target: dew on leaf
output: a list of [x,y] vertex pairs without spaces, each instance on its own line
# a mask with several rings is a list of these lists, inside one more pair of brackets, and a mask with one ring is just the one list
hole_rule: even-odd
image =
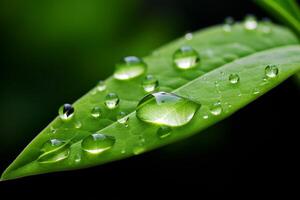
[[200,57],[197,51],[192,48],[193,47],[188,46],[184,46],[177,50],[176,50],[174,54],[173,55],[173,61],[175,66],[180,69],[185,70],[193,68],[197,66],[200,61]]
[[139,58],[134,56],[130,56],[123,58],[120,62],[116,64],[116,68],[114,74],[114,78],[120,80],[128,80],[139,76],[145,73],[147,69],[147,66],[142,59]]
[[152,75],[147,75],[144,79],[142,83],[142,88],[143,86],[144,91],[148,92],[152,92],[158,87],[159,83],[157,79]]
[[239,75],[234,73],[235,74],[230,74],[229,77],[229,81],[231,84],[235,84],[239,83],[240,80]]
[[106,97],[105,104],[108,109],[115,109],[118,105],[120,100],[119,99],[118,95],[115,93],[109,93]]
[[268,65],[265,69],[265,73],[266,77],[270,78],[274,78],[278,75],[279,71],[277,67],[278,66],[272,65]]
[[219,101],[215,103],[210,107],[210,110],[211,114],[217,116],[221,114],[223,110],[222,106],[220,101]]
[[59,108],[59,116],[63,121],[67,121],[71,119],[72,119],[73,115],[74,117],[74,112],[75,110],[71,104],[65,104]]
[[92,134],[83,139],[83,140],[81,143],[81,148],[85,151],[92,154],[99,154],[103,152],[108,150],[108,149],[112,148],[116,141],[114,137],[98,133],[94,133],[96,134]]
[[91,110],[91,116],[94,118],[98,118],[102,115],[102,111],[100,107],[97,106],[95,107]]
[[172,129],[170,127],[166,126],[161,126],[157,131],[157,136],[161,139],[163,139],[171,135],[171,133]]

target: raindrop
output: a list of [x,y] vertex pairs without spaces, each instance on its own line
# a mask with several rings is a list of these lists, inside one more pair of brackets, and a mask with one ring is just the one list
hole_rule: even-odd
[[185,36],[184,36],[186,40],[192,40],[193,38],[193,34],[191,33],[186,33]]
[[143,74],[144,74],[147,69],[147,67],[146,63],[143,62],[143,60],[137,57],[133,56],[128,56],[130,57],[124,57],[122,61],[116,64],[116,68],[114,74],[114,78],[118,79],[119,80],[128,80],[139,76]]
[[70,120],[74,115],[74,109],[72,105],[68,104],[65,104],[59,108],[59,114],[60,118],[64,121]]
[[234,23],[234,19],[231,17],[227,17],[225,20],[225,22],[223,26],[224,27],[222,27],[224,32],[231,32],[232,30],[232,26]]
[[272,65],[268,65],[265,69],[265,73],[266,77],[270,78],[274,78],[278,75],[279,71],[277,67],[278,66]]
[[223,110],[222,106],[220,101],[219,101],[215,103],[210,107],[210,110],[211,114],[217,116],[221,114]]
[[256,19],[255,16],[251,15],[250,15],[246,17],[244,23],[244,25],[245,29],[250,30],[255,30],[257,28],[258,24]]
[[133,154],[136,155],[142,154],[142,153],[146,151],[146,149],[144,147],[140,146],[136,147],[133,149]]
[[128,126],[128,124],[129,116],[124,112],[119,112],[117,116],[117,119],[118,123],[123,124],[127,126]]
[[229,81],[231,84],[235,84],[239,83],[240,79],[238,74],[230,74],[229,77]]
[[68,158],[70,152],[69,147],[66,142],[62,141],[58,139],[52,139],[44,143],[44,144],[41,150],[42,154],[42,155],[39,156],[37,160],[40,163],[46,164],[55,163],[61,161],[67,158]]
[[74,125],[76,129],[80,129],[82,127],[82,123],[80,121],[76,121]]
[[179,49],[173,54],[173,61],[176,67],[183,70],[190,69],[196,67],[199,62],[200,62],[200,58],[199,55],[196,50],[189,46],[184,46]]
[[166,126],[161,126],[157,131],[157,136],[162,139],[163,139],[171,135],[171,133],[172,129],[170,127]]
[[115,93],[109,93],[106,97],[105,104],[108,109],[115,109],[118,105],[120,100],[119,99],[118,95]]
[[99,81],[98,85],[97,86],[97,90],[101,92],[105,90],[106,90],[106,83],[103,81]]
[[143,81],[142,84],[143,89],[144,87],[144,91],[148,92],[152,92],[158,87],[159,83],[157,79],[152,75],[147,75]]
[[100,107],[94,107],[91,111],[91,116],[94,118],[98,118],[102,115],[102,111]]
[[193,101],[183,97],[174,94],[163,92],[159,92],[151,94],[144,97],[138,104],[136,114],[138,118],[142,121],[149,123],[173,127],[182,126],[190,122],[201,105]]
[[111,148],[112,148],[116,141],[114,137],[98,133],[94,133],[96,134],[92,134],[83,139],[83,140],[81,143],[81,148],[85,151],[92,154],[99,154]]

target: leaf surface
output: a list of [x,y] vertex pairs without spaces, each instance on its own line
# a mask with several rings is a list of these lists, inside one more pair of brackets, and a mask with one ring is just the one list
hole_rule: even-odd
[[[144,62],[148,65],[147,73],[155,76],[159,81],[158,91],[170,92],[201,104],[201,107],[189,123],[180,127],[172,128],[170,136],[162,139],[157,136],[157,130],[161,127],[140,121],[136,116],[136,107],[139,101],[147,94],[140,85],[145,75],[128,81],[116,80],[111,77],[106,80],[107,90],[95,93],[96,87],[72,105],[75,107],[75,114],[72,120],[68,122],[64,122],[57,118],[44,129],[24,150],[2,175],[2,180],[12,179],[31,175],[90,167],[136,155],[171,143],[193,135],[227,117],[282,82],[300,69],[300,49],[297,38],[287,29],[274,25],[270,25],[272,31],[267,34],[262,31],[260,24],[256,30],[246,30],[242,24],[235,24],[230,32],[225,32],[221,26],[212,27],[193,34],[193,40],[179,39],[155,51],[149,56],[144,58]],[[116,140],[112,148],[98,155],[91,155],[82,150],[81,143],[84,138],[96,132],[111,136],[113,136]],[[184,45],[188,45],[192,47],[199,53],[201,60],[197,67],[189,70],[179,70],[174,67],[172,59],[173,52]],[[67,155],[66,159],[52,163],[44,163],[38,162],[43,144],[51,139],[58,139],[69,142],[57,152],[62,155]],[[111,92],[116,92],[120,98],[120,103],[117,109],[111,110],[104,107],[105,96]],[[265,71],[266,65],[275,65],[280,73],[274,78],[266,78]],[[128,127],[117,122],[116,115],[121,111],[128,113],[129,118]],[[221,114],[216,116],[210,113],[210,108],[218,101],[222,108]],[[102,116],[98,119],[91,117],[91,110],[96,106],[102,107]],[[236,84],[230,83],[228,79],[230,74],[238,74],[240,81]],[[76,129],[76,122],[81,122],[81,127]],[[45,156],[51,156],[51,152]]]

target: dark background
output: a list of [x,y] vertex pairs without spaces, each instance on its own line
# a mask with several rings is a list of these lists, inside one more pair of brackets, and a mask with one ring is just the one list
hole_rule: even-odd
[[[114,63],[122,57],[128,55],[144,56],[157,47],[188,32],[223,22],[225,17],[232,16],[239,21],[247,14],[251,13],[261,18],[267,15],[249,0],[208,0],[183,0],[140,0],[89,0],[83,1],[75,0],[45,1],[32,0],[16,1],[0,0],[0,25],[2,30],[0,64],[1,68],[0,83],[1,94],[0,103],[0,172],[5,169],[31,140],[38,133],[56,116],[58,107],[65,102],[72,102],[89,90],[98,80],[103,79],[112,73]],[[99,199],[104,196],[113,198],[117,195],[126,195],[141,199],[157,193],[173,194],[182,193],[186,195],[195,194],[200,198],[206,192],[225,192],[237,194],[241,192],[245,195],[262,193],[269,194],[289,194],[296,193],[296,173],[299,169],[296,137],[299,133],[298,124],[299,118],[292,115],[299,112],[299,89],[293,80],[289,80],[224,121],[191,138],[143,155],[88,169],[35,176],[0,183],[0,190],[11,194],[28,194],[35,195],[41,190],[45,195],[76,194],[98,195]],[[136,195],[136,191],[145,191],[142,196]]]

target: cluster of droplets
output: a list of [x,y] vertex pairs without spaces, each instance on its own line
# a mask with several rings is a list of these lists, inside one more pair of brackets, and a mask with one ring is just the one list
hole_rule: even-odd
[[[164,139],[170,137],[174,129],[185,125],[192,120],[201,106],[201,104],[184,97],[170,93],[164,92],[156,92],[159,86],[159,80],[151,74],[146,74],[141,82],[141,86],[145,92],[150,93],[140,100],[136,109],[136,117],[143,122],[153,124],[158,126],[156,134],[159,139]],[[114,77],[116,80],[123,81],[133,79],[139,77],[147,72],[147,64],[140,58],[133,56],[129,56],[121,60],[116,66]],[[41,163],[52,163],[64,160],[70,155],[69,142],[58,139],[52,139],[43,144],[41,150],[41,154],[37,161]],[[116,142],[116,137],[101,133],[94,133],[85,137],[81,142],[81,149],[88,154],[100,154],[112,148]],[[172,58],[174,68],[181,70],[187,70],[197,68],[201,61],[198,52],[190,46],[185,45],[175,51]],[[70,104],[65,104],[59,108],[59,117],[64,122],[71,121],[75,114],[75,108]],[[113,110],[119,107],[120,99],[117,93],[110,92],[105,95],[104,106],[109,110]],[[223,108],[221,101],[217,101],[209,106],[209,112],[201,117],[205,120],[209,119],[209,114],[213,116],[218,116],[222,114]],[[269,65],[265,67],[265,80],[272,79],[278,75],[279,71],[277,65]],[[254,16],[248,16],[243,23],[245,30],[257,30],[258,24]],[[119,111],[116,117],[116,122],[128,128],[129,115],[125,112]],[[92,118],[97,119],[103,117],[103,110],[100,106],[96,106],[90,109],[90,114]],[[107,83],[101,80],[91,94],[102,93],[107,90]],[[235,22],[233,18],[227,18],[223,27],[224,32],[231,32]],[[234,85],[239,85],[240,81],[240,76],[236,73],[231,73],[228,77],[229,84]],[[146,150],[142,144],[145,140],[143,137],[140,144],[133,149],[133,154],[140,154]],[[268,22],[264,22],[262,28],[262,32],[269,33],[271,29]],[[78,120],[74,122],[74,127],[79,130],[83,124]],[[193,40],[193,34],[188,32],[185,36],[185,40]],[[81,162],[81,155],[77,155],[75,162]],[[260,90],[254,87],[253,94],[259,94]],[[51,133],[56,133],[56,130],[52,126]],[[219,88],[219,82],[215,82],[215,86]],[[125,155],[125,149],[120,152]]]

